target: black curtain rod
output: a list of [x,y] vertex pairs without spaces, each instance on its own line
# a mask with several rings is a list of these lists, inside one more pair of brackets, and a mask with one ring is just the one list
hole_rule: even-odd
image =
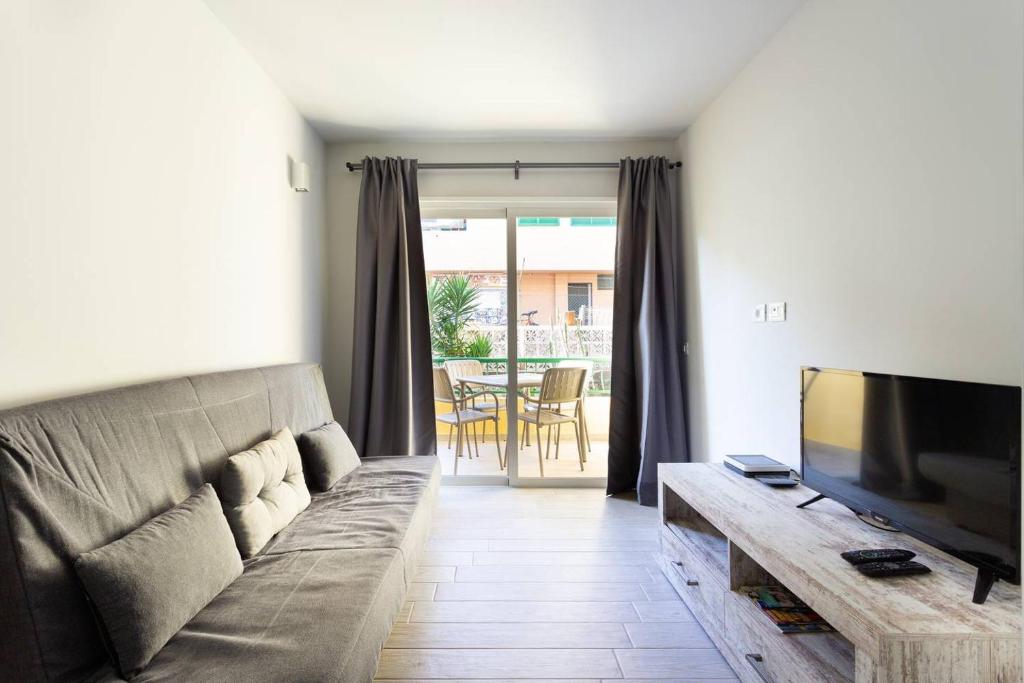
[[[514,170],[515,178],[519,179],[519,170],[524,169],[602,169],[620,168],[619,162],[522,162],[518,161],[513,162],[473,163],[418,163],[418,168],[424,170],[496,170],[507,169]],[[362,171],[363,167],[362,162],[346,162],[346,166],[350,172]],[[669,169],[679,168],[683,164],[679,161],[668,163]]]

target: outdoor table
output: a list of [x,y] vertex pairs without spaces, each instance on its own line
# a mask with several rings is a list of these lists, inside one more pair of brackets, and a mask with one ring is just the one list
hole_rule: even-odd
[[[455,378],[465,389],[465,385],[472,385],[502,388],[508,389],[509,379],[508,374],[491,374],[489,375],[471,375]],[[540,387],[543,380],[543,373],[517,373],[517,384],[518,388]]]
[[[460,385],[461,393],[465,395],[467,385],[483,386],[487,387],[508,389],[509,381],[509,374],[492,374],[488,375],[469,375],[456,378]],[[517,389],[524,389],[540,387],[543,381],[543,373],[517,373]],[[529,445],[529,436],[527,435],[527,445]]]

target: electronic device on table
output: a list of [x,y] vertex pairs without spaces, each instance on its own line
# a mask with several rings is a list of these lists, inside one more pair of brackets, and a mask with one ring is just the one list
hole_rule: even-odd
[[821,494],[800,507],[826,496],[846,505],[866,519],[881,522],[943,550],[979,568],[973,600],[983,604],[995,579],[1020,584],[1021,448],[1021,387],[921,378],[865,372],[806,367],[802,369],[801,426],[802,483]]
[[755,455],[726,455],[724,459],[724,465],[730,469],[747,477],[752,477],[766,475],[788,475],[791,470],[790,467],[764,455]]
[[858,565],[873,562],[904,562],[912,560],[916,555],[914,552],[903,549],[865,549],[861,550],[848,551],[841,553],[841,557],[848,562],[854,565]]
[[790,476],[792,468],[766,456],[758,454],[748,455],[725,455],[724,465],[731,470],[749,478],[754,478],[765,485],[773,487],[792,487],[800,483],[798,478],[794,478]]
[[863,574],[875,578],[882,578],[930,573],[930,568],[924,565],[914,561],[906,561],[904,562],[870,562],[856,565],[857,570]]

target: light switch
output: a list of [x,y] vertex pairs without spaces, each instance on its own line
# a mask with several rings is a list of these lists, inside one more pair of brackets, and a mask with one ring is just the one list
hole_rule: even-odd
[[786,302],[776,302],[767,304],[767,320],[771,322],[780,322],[786,320]]
[[753,321],[758,323],[762,323],[766,321],[766,304],[760,304],[755,307],[753,317]]

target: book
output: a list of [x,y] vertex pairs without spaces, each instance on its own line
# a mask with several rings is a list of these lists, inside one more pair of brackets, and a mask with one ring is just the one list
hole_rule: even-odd
[[748,596],[767,618],[771,620],[782,633],[830,632],[835,630],[825,620],[791,592],[780,586],[745,586],[739,590]]

